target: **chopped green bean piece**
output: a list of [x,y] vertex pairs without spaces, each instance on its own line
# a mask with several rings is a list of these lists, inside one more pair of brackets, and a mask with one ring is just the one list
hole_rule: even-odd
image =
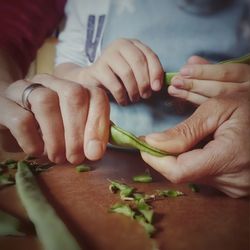
[[87,172],[91,170],[92,169],[88,166],[84,164],[82,164],[77,166],[76,167],[76,171],[79,172]]
[[175,197],[182,196],[185,194],[182,192],[177,190],[173,190],[169,189],[170,190],[161,190],[157,191],[157,192],[159,196],[170,197]]
[[0,175],[0,187],[3,186],[7,185],[11,185],[15,184],[15,180],[14,179],[10,174],[4,174]]
[[7,164],[8,169],[17,169],[17,163],[15,162],[16,163],[11,163]]
[[155,232],[155,228],[152,224],[148,223],[142,215],[136,215],[135,218],[136,221],[143,226],[148,235],[151,237],[154,232]]
[[120,195],[121,199],[124,199],[125,197],[129,197],[133,194],[134,190],[134,188],[130,187],[129,186],[122,183],[120,183],[116,181],[110,181],[111,183],[109,187],[109,191],[110,189],[112,193],[113,192],[120,191]]
[[138,175],[133,177],[133,181],[136,182],[144,183],[148,183],[152,182],[152,176],[150,174],[146,173],[144,174]]
[[135,213],[131,208],[129,205],[125,204],[118,203],[114,205],[110,208],[110,210],[108,211],[112,212],[122,214],[131,218],[134,218]]
[[140,199],[142,200],[137,201],[137,208],[140,213],[144,216],[147,222],[152,223],[153,215],[154,213],[151,206],[148,205],[144,200],[145,199]]
[[9,236],[7,235],[14,236],[24,236],[25,234],[19,231],[21,223],[20,222],[17,218],[1,210],[0,211],[0,236]]

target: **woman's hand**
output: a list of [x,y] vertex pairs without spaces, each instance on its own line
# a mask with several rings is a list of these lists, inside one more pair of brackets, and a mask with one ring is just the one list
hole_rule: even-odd
[[[233,93],[210,99],[197,108],[196,112],[189,118],[175,127],[160,133],[149,135],[145,137],[147,143],[158,148],[174,154],[178,154],[178,156],[155,157],[145,153],[141,153],[144,160],[155,169],[171,181],[175,183],[184,182],[196,181],[210,184],[232,197],[240,197],[250,195],[250,130],[250,83],[243,88],[238,90]],[[210,136],[214,137],[203,147],[193,148],[200,142]]]
[[[72,163],[76,164],[82,162],[86,156],[89,160],[96,160],[101,158],[105,151],[109,135],[109,106],[108,99],[105,93],[102,89],[96,87],[88,88],[84,88],[80,85],[69,81],[60,79],[53,76],[44,74],[35,76],[31,81],[20,80],[11,84],[5,91],[5,95],[1,97],[0,123],[9,129],[25,153],[33,155],[41,155],[45,150],[50,160],[56,163],[61,163],[67,160]],[[39,87],[33,90],[29,96],[29,102],[31,105],[31,112],[22,107],[22,94],[25,88],[32,83],[40,83],[44,87]]]

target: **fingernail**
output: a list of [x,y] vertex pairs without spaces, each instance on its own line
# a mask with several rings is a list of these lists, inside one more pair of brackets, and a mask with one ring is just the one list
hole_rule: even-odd
[[172,85],[175,87],[179,87],[180,88],[184,86],[184,82],[183,79],[179,78],[173,78],[171,82],[171,86]]
[[180,71],[180,74],[184,76],[188,77],[192,76],[193,72],[193,68],[189,66],[187,66],[183,67]]
[[152,92],[149,90],[147,91],[142,94],[142,98],[145,99],[149,98],[151,96]]
[[161,88],[161,84],[160,79],[159,81],[158,79],[154,81],[152,87],[153,90],[155,91],[159,91]]
[[100,158],[102,155],[104,150],[104,146],[102,142],[98,140],[92,140],[88,142],[86,150],[86,154],[88,158],[88,159],[92,160],[96,160]]

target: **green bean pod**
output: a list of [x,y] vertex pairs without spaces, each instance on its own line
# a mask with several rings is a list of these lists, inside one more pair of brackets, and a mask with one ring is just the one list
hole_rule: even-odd
[[160,157],[166,156],[169,154],[166,152],[151,146],[145,142],[141,140],[131,133],[127,131],[124,130],[113,123],[111,121],[110,131],[110,135],[109,142],[112,144],[125,148],[130,148],[137,149],[140,151],[146,152],[152,155]]
[[50,205],[40,189],[33,175],[28,166],[24,161],[18,162],[18,167],[16,175],[16,186],[18,194],[24,207],[25,208],[30,219],[34,225],[39,239],[43,245],[44,249],[49,250],[57,250],[61,249],[66,250],[78,250],[82,249],[72,235],[61,219],[57,215],[55,211],[51,205]]
[[[250,53],[248,54],[247,54],[237,58],[234,58],[227,60],[222,61],[217,64],[221,64],[235,63],[250,64]],[[164,81],[166,86],[169,86],[171,83],[172,78],[178,74],[178,72],[169,72],[165,73],[164,77]]]

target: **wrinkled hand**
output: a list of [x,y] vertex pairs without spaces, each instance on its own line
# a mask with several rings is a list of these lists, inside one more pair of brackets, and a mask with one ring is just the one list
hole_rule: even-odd
[[[30,155],[39,155],[46,151],[48,157],[52,162],[61,163],[67,159],[70,162],[76,164],[82,162],[86,156],[89,160],[96,160],[101,158],[104,153],[108,139],[109,133],[109,106],[108,99],[104,91],[99,88],[84,88],[80,85],[75,83],[44,74],[35,76],[31,81],[21,80],[15,82],[8,87],[5,92],[5,96],[1,97],[0,123],[10,130],[13,135],[24,152]],[[45,87],[40,87],[33,90],[29,96],[29,101],[31,105],[31,112],[22,107],[21,96],[24,89],[32,82],[41,84]]]
[[173,78],[171,82],[171,85],[168,90],[169,94],[176,97],[186,100],[199,105],[206,101],[209,98],[218,96],[222,94],[226,94],[234,92],[243,85],[249,84],[250,80],[250,65],[236,63],[228,64],[211,64],[204,59],[196,56],[194,56],[188,59],[187,65],[186,65],[180,70],[180,74]]
[[[250,114],[250,84],[243,86],[232,94],[230,94],[211,99],[199,106],[195,113],[186,120],[175,127],[164,132],[146,136],[145,139],[148,143],[156,147],[174,154],[180,154],[177,156],[169,156],[160,158],[151,156],[145,153],[141,153],[143,158],[146,162],[172,182],[177,183],[181,182],[198,181],[212,185],[232,197],[238,197],[245,196],[250,194]],[[210,135],[213,135],[213,139],[208,142],[204,147],[194,149],[195,145]]]
[[134,39],[118,39],[109,45],[102,53],[95,63],[87,67],[81,67],[72,63],[65,63],[57,66],[55,70],[56,75],[69,80],[78,82],[84,86],[88,85],[95,86],[102,86],[108,90],[119,104],[124,105],[128,104],[129,100],[133,102],[139,101],[140,97],[145,98],[150,98],[152,91],[159,91],[163,84],[163,80],[164,72],[161,64],[156,54],[148,47],[139,41]]

